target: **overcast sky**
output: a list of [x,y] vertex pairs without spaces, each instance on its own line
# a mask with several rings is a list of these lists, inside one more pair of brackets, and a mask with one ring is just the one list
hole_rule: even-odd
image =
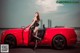
[[[53,28],[55,26],[60,26],[75,27],[80,27],[80,3],[56,3],[57,0],[7,0],[2,0],[2,5],[1,10],[2,8],[1,12],[0,21],[0,27],[2,28],[7,27],[5,28],[9,27],[8,28],[10,27],[11,28],[25,26],[29,25],[32,21],[32,17],[33,18],[36,11],[39,11],[40,12],[40,16],[43,21],[43,23],[47,26],[48,23],[47,22],[48,19],[51,19],[52,20],[52,24]],[[80,0],[70,0],[73,1],[80,1]],[[58,1],[62,1],[60,0],[58,0]]]

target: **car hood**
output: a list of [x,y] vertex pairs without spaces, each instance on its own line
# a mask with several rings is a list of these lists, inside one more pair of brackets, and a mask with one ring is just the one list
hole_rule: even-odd
[[11,28],[13,29],[8,29],[1,32],[3,33],[20,33],[25,29],[19,28]]
[[9,31],[20,30],[24,30],[21,28],[14,28],[5,30],[5,31]]

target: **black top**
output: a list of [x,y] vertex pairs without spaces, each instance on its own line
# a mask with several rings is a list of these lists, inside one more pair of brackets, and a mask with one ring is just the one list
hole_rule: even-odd
[[39,25],[38,21],[34,21],[36,22],[31,26],[31,29],[35,29],[35,27],[39,26]]
[[39,25],[38,21],[34,21],[36,22],[32,25],[36,27],[36,26],[40,26]]

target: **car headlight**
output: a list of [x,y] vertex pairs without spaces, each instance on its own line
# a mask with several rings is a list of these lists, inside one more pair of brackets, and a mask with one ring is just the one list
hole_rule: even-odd
[[2,31],[0,34],[0,44],[1,42]]
[[1,37],[3,35],[4,31],[2,31],[0,35]]
[[3,35],[4,31],[3,30],[0,34],[0,42],[1,44],[1,39]]

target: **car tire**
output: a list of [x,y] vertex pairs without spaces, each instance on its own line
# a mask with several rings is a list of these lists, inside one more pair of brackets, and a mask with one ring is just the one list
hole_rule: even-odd
[[67,44],[66,45],[66,40],[64,36],[60,35],[56,35],[53,39],[52,41],[52,45],[55,49],[59,49],[60,50],[65,48]]
[[5,37],[4,44],[9,44],[10,49],[11,48],[15,48],[17,44],[16,43],[16,38],[12,35],[8,35]]

